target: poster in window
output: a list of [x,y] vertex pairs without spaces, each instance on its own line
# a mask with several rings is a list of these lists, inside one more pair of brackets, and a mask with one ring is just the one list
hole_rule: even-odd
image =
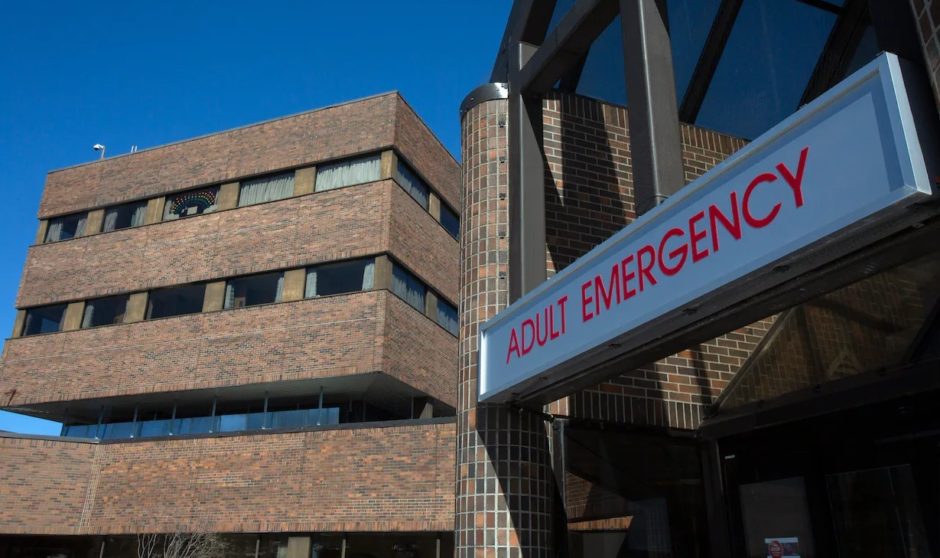
[[801,558],[799,550],[799,541],[798,537],[776,537],[772,538],[764,538],[767,549],[767,558]]

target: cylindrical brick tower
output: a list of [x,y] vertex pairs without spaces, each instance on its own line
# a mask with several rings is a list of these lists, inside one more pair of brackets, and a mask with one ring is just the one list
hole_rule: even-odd
[[460,309],[457,466],[456,555],[461,558],[484,556],[532,558],[553,556],[552,531],[552,473],[546,426],[541,414],[504,405],[477,404],[478,344],[479,326],[508,304],[509,213],[508,208],[508,106],[504,87],[491,83],[472,92],[462,106],[463,215]]

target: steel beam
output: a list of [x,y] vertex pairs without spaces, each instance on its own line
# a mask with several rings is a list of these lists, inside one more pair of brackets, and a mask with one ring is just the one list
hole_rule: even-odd
[[620,0],[627,93],[629,104],[628,118],[634,187],[634,202],[636,214],[640,215],[657,205],[684,185],[684,175],[670,40],[664,1],[648,0]]
[[741,7],[743,0],[723,0],[713,21],[710,30],[683,98],[682,104],[679,112],[681,121],[694,124],[706,94],[709,88]]
[[508,107],[509,115],[509,205],[510,219],[509,242],[509,297],[511,303],[546,280],[545,182],[542,123],[542,97],[527,92],[519,86],[519,71],[536,50],[534,45],[519,43],[512,61]]
[[509,63],[512,58],[512,53],[517,43],[524,42],[537,45],[542,43],[554,12],[556,0],[515,0],[512,7],[500,45],[491,75],[490,82],[508,82],[510,71]]
[[557,81],[563,77],[583,59],[594,41],[614,19],[618,12],[617,0],[578,0],[549,35],[544,40],[539,48],[521,71],[518,84],[521,90],[533,93],[541,93],[551,90]]
[[801,98],[800,106],[811,101],[840,81],[845,75],[852,58],[855,53],[867,26],[870,22],[867,9],[867,0],[847,0],[845,5],[833,26],[825,46]]

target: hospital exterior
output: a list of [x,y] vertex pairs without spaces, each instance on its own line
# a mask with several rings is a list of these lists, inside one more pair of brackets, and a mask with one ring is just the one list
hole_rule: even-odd
[[[481,332],[494,331],[493,317],[530,292],[549,292],[593,250],[663,202],[734,154],[744,168],[767,130],[817,98],[841,100],[840,83],[860,68],[888,68],[897,54],[917,136],[909,145],[934,170],[940,87],[940,1],[782,0],[773,7],[801,22],[825,21],[815,52],[792,104],[746,129],[714,119],[712,89],[733,97],[722,58],[759,49],[746,40],[772,40],[749,22],[760,2],[715,0],[693,49],[672,20],[693,13],[689,3],[639,0],[554,2],[515,1],[489,84],[472,91],[460,107],[462,149],[458,165],[398,93],[390,93],[49,173],[19,293],[15,331],[5,344],[0,379],[4,408],[64,422],[59,438],[0,434],[0,556],[134,556],[140,533],[218,533],[231,556],[307,557],[554,556],[586,557],[940,556],[940,375],[940,210],[930,191],[907,211],[830,248],[833,256],[799,253],[766,269],[779,283],[741,301],[724,292],[676,314],[671,327],[628,355],[620,342],[603,343],[610,360],[521,381],[495,395],[481,388]],[[733,235],[740,209],[739,237],[772,224],[771,212],[747,199],[762,183],[755,178],[719,218],[704,212],[702,237],[688,221],[686,255],[659,247],[657,269],[620,267],[546,309],[497,359],[518,366],[533,355],[644,288],[668,301],[665,273],[691,273]],[[782,218],[814,200],[802,185],[818,167],[815,144],[770,166]],[[624,98],[591,89],[596,69],[627,86]],[[763,74],[742,55],[739,80],[757,83]],[[623,60],[618,75],[604,61]],[[611,36],[620,48],[600,50]]]

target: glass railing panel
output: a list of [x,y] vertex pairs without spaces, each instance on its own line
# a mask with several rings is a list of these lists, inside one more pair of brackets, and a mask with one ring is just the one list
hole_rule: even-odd
[[174,435],[202,434],[211,432],[213,429],[213,417],[193,417],[189,418],[178,419],[174,431]]
[[172,421],[168,419],[161,420],[153,420],[140,422],[140,437],[154,437],[169,436],[171,432]]
[[102,439],[122,439],[131,438],[135,433],[137,424],[132,422],[121,422],[119,423],[111,423],[103,425],[103,429]]

